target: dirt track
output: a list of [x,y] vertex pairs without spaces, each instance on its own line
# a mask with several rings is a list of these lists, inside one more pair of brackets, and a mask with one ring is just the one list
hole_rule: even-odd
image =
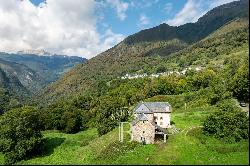
[[236,105],[241,108],[244,112],[247,112],[248,117],[249,115],[249,103],[246,103],[246,107],[242,107],[239,105],[239,101],[235,99]]

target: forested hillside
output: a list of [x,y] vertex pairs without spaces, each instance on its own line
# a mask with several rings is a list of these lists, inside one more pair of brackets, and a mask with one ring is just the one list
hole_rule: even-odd
[[[158,64],[167,67],[172,64],[175,69],[182,69],[188,66],[204,66],[200,71],[190,69],[184,74],[176,74],[164,75],[157,78],[152,78],[148,77],[135,79],[124,79],[116,78],[106,83],[101,84],[96,91],[89,91],[83,94],[76,93],[69,99],[62,99],[50,105],[45,109],[46,113],[44,119],[48,120],[47,129],[51,129],[70,130],[60,125],[60,119],[53,119],[56,117],[63,117],[69,114],[73,117],[81,114],[84,121],[83,127],[97,127],[99,134],[104,134],[113,129],[118,123],[120,118],[124,119],[128,118],[129,114],[125,114],[120,117],[118,113],[120,110],[131,111],[131,107],[135,106],[139,102],[160,95],[174,95],[163,100],[171,103],[176,108],[184,108],[184,101],[193,107],[208,105],[212,106],[217,104],[221,101],[234,98],[247,101],[249,100],[249,71],[248,26],[243,26],[242,28],[225,33],[221,31],[228,28],[224,27],[217,32],[220,36],[209,37],[205,40],[201,41],[170,57],[165,61]],[[78,109],[84,110],[80,113]],[[155,100],[162,100],[160,97]],[[74,131],[76,129],[70,128]]]
[[[190,61],[194,62],[196,57],[202,61],[210,61],[210,58],[215,57],[216,52],[212,51],[218,46],[218,54],[223,54],[229,50],[217,45],[221,43],[222,44],[227,45],[230,41],[224,41],[223,37],[217,37],[215,41],[198,42],[203,38],[207,37],[221,27],[227,24],[231,21],[235,21],[240,18],[247,18],[242,22],[247,22],[249,13],[248,10],[248,1],[242,1],[234,2],[220,6],[210,11],[195,23],[187,24],[177,27],[172,27],[165,24],[160,25],[154,28],[142,31],[125,39],[125,40],[114,47],[89,60],[87,63],[80,65],[76,67],[64,75],[61,79],[47,87],[44,91],[41,92],[38,98],[51,103],[59,98],[66,98],[76,94],[82,94],[89,90],[91,91],[95,90],[99,93],[98,87],[106,86],[107,82],[117,77],[130,73],[144,73],[142,72],[153,73],[161,68],[165,68],[162,70],[170,70],[177,69],[184,66],[191,65]],[[208,44],[216,46],[209,48],[211,50],[206,52],[206,54],[194,55],[191,53],[197,46],[199,50],[209,46],[204,46]],[[186,64],[181,64],[185,56],[181,57],[185,50],[190,50],[185,52],[193,56],[191,58],[187,58]],[[248,27],[248,23],[244,23],[245,29],[235,28],[235,31],[231,32],[231,36],[238,33],[236,31],[247,31]],[[180,60],[177,63],[173,62],[173,56]],[[245,39],[242,41],[232,41],[241,43],[246,41]],[[233,48],[235,46],[232,45],[227,47]],[[242,38],[248,38],[246,35]],[[200,56],[204,56],[202,58],[198,58]],[[231,41],[234,40],[232,37]]]
[[[11,62],[2,60],[0,58],[0,113],[3,113],[4,111],[9,109],[20,105],[20,103],[24,101],[30,97],[31,93],[28,88],[34,88],[37,86],[41,86],[40,82],[39,77],[36,73],[27,67],[23,65],[16,63]],[[37,81],[31,81],[27,79],[27,75],[29,77],[28,78],[36,80]]]
[[22,103],[29,101],[32,97],[36,93],[50,83],[57,80],[61,75],[72,68],[75,64],[83,63],[86,59],[78,57],[72,57],[60,55],[46,55],[24,54],[10,54],[1,52],[0,55],[0,92],[0,110],[2,111],[12,107],[18,106],[21,102]]

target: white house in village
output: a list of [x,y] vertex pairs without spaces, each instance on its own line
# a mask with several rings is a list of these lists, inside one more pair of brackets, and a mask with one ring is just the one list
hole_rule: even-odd
[[154,143],[156,135],[159,134],[164,136],[164,141],[165,143],[167,134],[166,129],[171,127],[170,124],[171,113],[172,109],[170,104],[166,102],[141,102],[135,107],[134,112],[134,120],[132,123],[132,137],[134,141],[142,142],[148,144]]

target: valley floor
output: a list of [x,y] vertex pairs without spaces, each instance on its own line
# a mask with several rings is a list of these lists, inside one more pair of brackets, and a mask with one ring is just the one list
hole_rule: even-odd
[[[179,128],[181,132],[177,134],[169,136],[167,143],[159,142],[157,144],[145,145],[134,143],[120,143],[118,140],[118,129],[115,129],[111,132],[98,138],[97,129],[91,129],[75,134],[66,134],[55,131],[47,131],[43,133],[46,139],[45,150],[44,154],[41,155],[28,160],[24,160],[18,163],[23,165],[32,164],[233,164],[249,164],[249,154],[248,141],[244,141],[236,143],[226,143],[210,137],[203,136],[200,132],[201,121],[211,112],[212,108],[206,107],[206,109],[200,108],[194,111],[176,112],[173,113],[172,118],[175,123],[177,128]],[[0,154],[0,164],[3,164],[3,155]]]

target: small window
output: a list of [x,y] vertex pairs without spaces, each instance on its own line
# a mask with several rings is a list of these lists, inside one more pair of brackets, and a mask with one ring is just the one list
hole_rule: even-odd
[[145,121],[142,122],[145,123]]
[[142,132],[145,133],[145,131]]
[[155,117],[154,116],[154,120],[157,120],[159,118]]
[[157,122],[154,123],[157,124]]
[[160,125],[163,125],[163,122],[160,122]]
[[163,120],[163,117],[160,117],[160,120]]

